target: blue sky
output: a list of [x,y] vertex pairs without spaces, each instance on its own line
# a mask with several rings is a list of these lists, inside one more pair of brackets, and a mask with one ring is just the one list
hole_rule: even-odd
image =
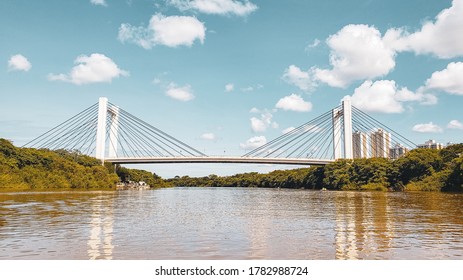
[[[422,1],[418,0],[399,1],[361,0],[342,1],[250,0],[45,0],[41,1],[3,0],[0,4],[0,61],[4,62],[0,75],[0,137],[13,140],[16,145],[22,144],[93,104],[102,96],[142,119],[207,154],[214,155],[238,155],[278,136],[286,129],[300,125],[335,107],[345,95],[351,95],[353,104],[416,143],[432,139],[442,142],[462,142],[463,128],[461,110],[463,90],[463,0]],[[214,173],[223,174],[252,170],[249,166],[205,166],[163,166],[147,167],[165,176],[188,174],[193,175]],[[258,171],[270,170],[269,165],[252,168]]]

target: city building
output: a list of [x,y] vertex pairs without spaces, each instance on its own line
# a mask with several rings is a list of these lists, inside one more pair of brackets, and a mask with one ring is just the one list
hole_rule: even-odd
[[397,143],[394,147],[390,149],[390,158],[393,159],[397,159],[404,155],[410,150],[406,148],[406,147],[402,145]]
[[418,147],[419,148],[439,149],[443,149],[444,147],[445,146],[441,143],[438,143],[434,140],[428,140],[423,144],[419,144]]
[[352,142],[353,140],[353,158],[367,158],[368,156],[368,135],[363,132],[357,131],[353,133]]
[[379,157],[388,158],[390,157],[391,139],[391,133],[387,132],[382,129],[377,130],[370,133],[370,139],[371,157]]

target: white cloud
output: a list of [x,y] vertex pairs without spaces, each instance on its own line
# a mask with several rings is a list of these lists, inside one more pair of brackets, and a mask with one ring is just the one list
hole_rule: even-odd
[[427,123],[421,124],[416,124],[412,129],[413,131],[423,133],[439,133],[443,131],[442,128],[437,125],[436,125],[431,122]]
[[311,74],[308,70],[307,72],[301,70],[301,69],[294,65],[290,65],[284,72],[282,79],[288,83],[294,85],[300,89],[304,91],[309,91],[316,87],[315,82]]
[[426,81],[425,88],[431,90],[439,90],[458,95],[463,95],[463,62],[453,62],[448,64],[447,68],[441,71],[437,71],[433,73],[431,77]]
[[267,142],[266,137],[264,136],[255,136],[245,141],[247,142],[243,143],[240,143],[240,147],[245,150],[247,150],[254,149],[266,144]]
[[192,92],[191,86],[189,85],[182,87],[177,86],[175,83],[170,83],[166,91],[166,95],[174,99],[181,101],[189,101],[195,98],[195,97]]
[[203,133],[200,137],[201,139],[206,140],[212,141],[216,140],[216,137],[214,133]]
[[310,125],[305,125],[303,130],[304,132],[308,132],[309,131],[314,133],[318,133],[322,131],[322,128],[316,125],[308,124]]
[[294,127],[289,127],[283,130],[282,133],[285,134],[291,132],[295,134],[298,133],[306,133],[304,132],[318,133],[322,131],[322,130],[323,129],[318,126],[311,124],[307,124],[306,126],[300,127],[299,127],[296,131]]
[[164,45],[169,47],[188,46],[192,46],[195,41],[198,40],[202,43],[204,42],[206,30],[204,24],[194,17],[188,16],[165,16],[161,14],[156,14],[151,17],[148,27],[141,26],[137,27],[126,23],[121,25],[119,29],[118,39],[122,42],[127,42],[134,43],[146,49],[149,49],[157,45]]
[[259,90],[263,88],[264,86],[260,84],[255,85],[257,86],[250,86],[239,89],[243,92],[251,92],[255,90]]
[[26,57],[20,54],[16,54],[16,55],[11,56],[8,62],[8,70],[11,71],[24,71],[26,72],[30,70],[32,66],[31,64]]
[[253,132],[262,132],[266,130],[267,126],[264,121],[255,117],[253,117],[249,120],[251,121],[251,128]]
[[296,128],[294,127],[289,127],[283,130],[282,131],[283,134],[285,134],[289,132],[294,130]]
[[[260,114],[260,118],[255,117],[251,117],[250,122],[251,120],[251,128],[253,132],[262,132],[266,131],[266,129],[270,127],[274,128],[278,128],[278,124],[276,122],[272,121],[273,117],[273,116],[268,110],[265,110]],[[255,109],[258,110],[253,112],[258,112],[259,110]]]
[[299,112],[306,112],[311,111],[312,107],[312,103],[302,100],[304,99],[300,96],[295,94],[291,94],[280,99],[275,106],[276,106],[276,108],[282,109],[286,111],[289,110]]
[[261,111],[255,107],[253,107],[250,111],[250,113],[260,113]]
[[[401,102],[405,102],[416,101],[423,105],[432,105],[437,104],[437,97],[431,94],[423,93],[423,89],[421,88],[415,93],[409,90],[405,87],[404,87],[400,89],[397,89],[394,99]],[[395,85],[395,81],[390,81],[393,82]]]
[[314,43],[309,44],[307,47],[308,49],[313,48],[314,48],[320,45],[321,41],[318,39],[316,39],[312,42]]
[[60,81],[69,82],[78,85],[103,82],[111,82],[115,78],[122,76],[128,76],[130,73],[119,68],[114,61],[102,54],[95,53],[88,56],[82,55],[77,57],[74,62],[76,65],[71,70],[69,74],[49,74],[47,78],[51,81]]
[[461,121],[456,120],[452,120],[448,123],[447,128],[452,129],[463,130],[463,123],[459,122]]
[[461,34],[463,34],[463,0],[453,0],[451,7],[443,10],[437,15],[434,21],[428,21],[424,23],[420,30],[414,33],[407,33],[403,28],[395,29],[390,29],[386,34],[394,48],[400,51],[413,51],[418,54],[433,54],[441,58],[453,58],[463,55],[463,40],[461,40]]
[[90,0],[90,2],[94,5],[96,5],[107,6],[107,2],[106,4],[105,0]]
[[367,79],[371,79],[383,76],[389,73],[395,66],[395,51],[386,45],[379,31],[374,27],[366,25],[355,25],[351,24],[344,27],[335,34],[330,36],[327,40],[327,44],[331,48],[330,59],[330,64],[334,67],[330,70],[326,69],[313,69],[314,73],[317,79],[333,87],[346,88],[352,81]]
[[234,84],[230,83],[229,83],[225,85],[225,91],[228,92],[232,92],[234,89]]
[[395,96],[397,89],[394,81],[385,80],[373,82],[369,80],[364,82],[361,86],[355,89],[354,93],[351,98],[352,104],[354,106],[361,110],[371,112],[394,113],[399,113],[405,111],[401,103],[395,99]]
[[381,80],[373,82],[371,80],[367,80],[355,90],[351,98],[352,104],[359,109],[370,112],[393,113],[400,113],[404,111],[402,102],[408,102],[415,101],[425,105],[431,105],[437,103],[437,98],[430,94],[414,93],[406,88],[407,87],[398,88],[394,80]]
[[256,5],[247,0],[186,0],[168,0],[169,3],[174,6],[183,11],[188,10],[194,10],[199,12],[208,14],[227,15],[231,15],[246,16],[258,9]]

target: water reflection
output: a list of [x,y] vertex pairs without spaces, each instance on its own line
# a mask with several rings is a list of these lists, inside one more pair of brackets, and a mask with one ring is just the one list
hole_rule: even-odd
[[376,258],[380,255],[382,259],[388,257],[387,253],[391,247],[391,242],[393,234],[393,230],[388,201],[388,195],[382,195],[378,196],[371,193],[346,192],[336,197],[336,235],[335,239],[336,255],[336,259],[353,259]]
[[328,192],[296,190],[195,188],[188,189],[174,188],[153,191],[109,193],[40,193],[0,194],[0,259],[463,259],[463,194],[348,192]]
[[100,196],[91,200],[91,209],[92,209],[90,225],[91,226],[89,239],[87,243],[88,247],[88,256],[91,260],[100,259],[105,259],[110,260],[112,257],[114,247],[112,243],[113,237],[113,225],[114,221],[113,210],[113,200],[102,199]]

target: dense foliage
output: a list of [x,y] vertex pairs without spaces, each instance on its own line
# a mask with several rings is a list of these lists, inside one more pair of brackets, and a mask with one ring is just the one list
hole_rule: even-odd
[[240,174],[224,177],[213,175],[197,178],[192,178],[187,176],[166,180],[148,171],[126,168],[109,164],[102,166],[99,160],[79,153],[62,150],[54,151],[43,149],[18,148],[5,139],[0,139],[0,190],[63,189],[113,189],[118,181],[143,181],[153,187],[186,186],[241,187],[327,189],[338,190],[384,190],[411,191],[415,190],[434,191],[454,191],[463,192],[463,144],[455,144],[441,150],[423,149],[416,149],[411,151],[404,156],[396,160],[378,158],[347,160],[340,160],[324,166],[299,169],[274,171],[267,174],[251,173]]
[[78,152],[70,152],[62,150],[53,151],[42,149],[20,148],[16,147],[11,143],[4,139],[0,139],[0,189],[30,190],[35,189],[113,189],[119,180],[116,174],[109,168],[102,166],[100,161],[94,158],[79,154]]
[[404,156],[396,160],[390,160],[382,158],[378,158],[347,160],[339,160],[331,164],[321,167],[315,167],[271,172],[267,174],[247,173],[224,177],[214,175],[198,178],[192,178],[187,176],[174,178],[169,181],[178,186],[208,186],[239,187],[292,188],[319,189],[324,188],[334,190],[392,190],[401,191],[405,190],[444,191],[463,191],[463,144],[456,144],[441,150],[423,149],[416,149],[411,151]]
[[116,165],[116,173],[123,182],[133,181],[138,182],[142,181],[154,188],[172,187],[172,184],[164,180],[159,176],[157,174],[148,172],[148,171],[136,169],[131,169],[123,167]]
[[0,190],[35,190],[58,189],[114,189],[119,179],[118,174],[122,179],[129,178],[134,181],[143,181],[152,186],[167,186],[166,182],[156,175],[143,170],[129,169],[117,166],[115,169],[112,164],[101,165],[101,161],[74,151],[71,152],[63,150],[52,151],[44,149],[20,148],[16,147],[10,142],[4,139],[0,139]]

